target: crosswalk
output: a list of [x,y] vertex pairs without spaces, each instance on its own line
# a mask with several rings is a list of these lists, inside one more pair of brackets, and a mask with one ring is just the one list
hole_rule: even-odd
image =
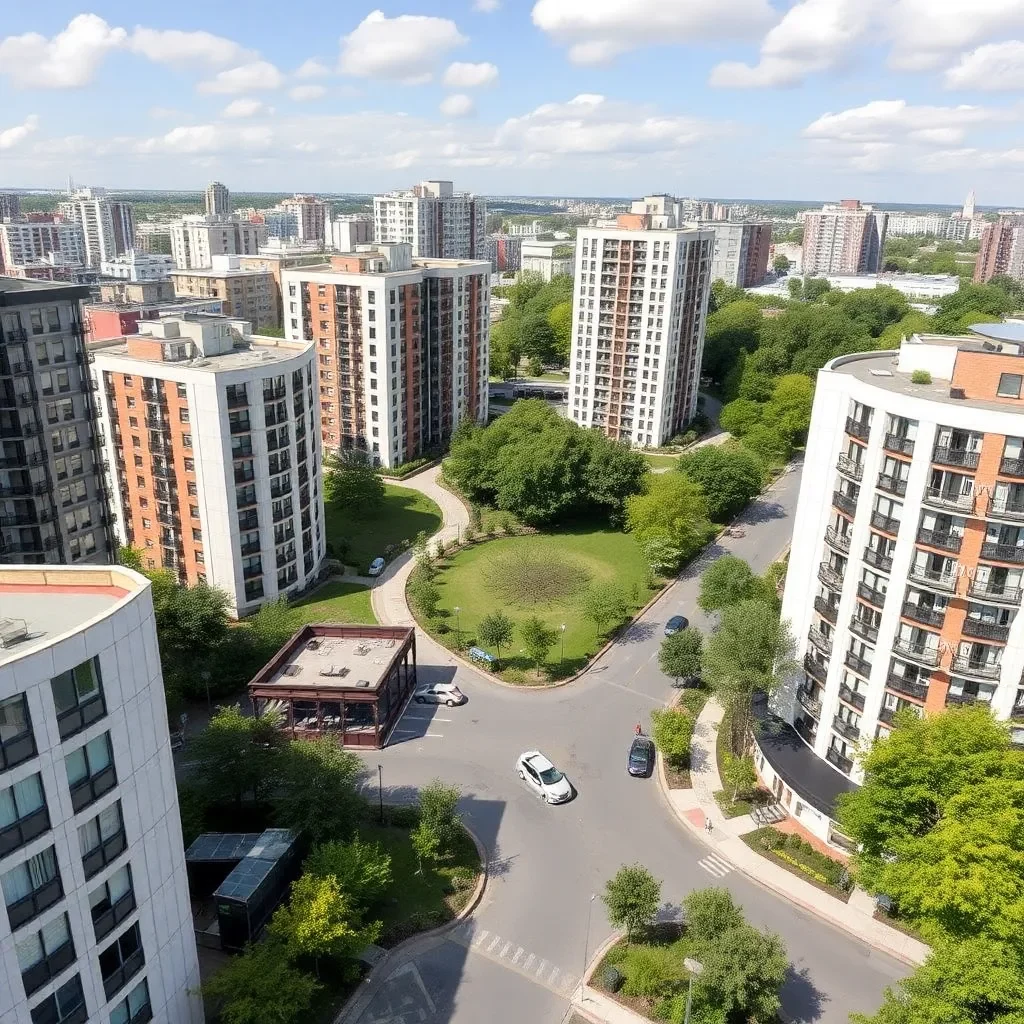
[[697,861],[698,866],[713,876],[718,878],[722,878],[729,874],[733,869],[730,863],[715,853],[712,853]]

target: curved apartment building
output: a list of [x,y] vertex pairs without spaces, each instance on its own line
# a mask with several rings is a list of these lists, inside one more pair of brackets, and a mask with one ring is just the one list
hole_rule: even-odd
[[759,740],[758,769],[790,811],[815,833],[841,844],[830,823],[836,797],[860,779],[854,753],[860,742],[887,734],[899,709],[924,714],[957,705],[984,701],[1000,719],[1024,719],[1024,616],[1020,616],[1024,581],[1024,332],[1015,325],[978,325],[975,337],[912,336],[898,350],[838,357],[819,372],[782,611],[796,638],[802,679],[772,697],[772,709],[797,735]]

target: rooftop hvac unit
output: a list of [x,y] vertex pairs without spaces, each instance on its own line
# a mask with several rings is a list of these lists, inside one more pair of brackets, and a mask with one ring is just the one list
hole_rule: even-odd
[[10,647],[26,639],[28,635],[28,629],[26,620],[5,618],[0,620],[0,647]]
[[952,399],[963,400],[966,398],[965,389],[956,387],[951,387],[949,391],[949,397]]

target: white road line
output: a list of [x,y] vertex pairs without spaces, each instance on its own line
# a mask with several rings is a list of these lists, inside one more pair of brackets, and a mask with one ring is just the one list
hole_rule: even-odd
[[487,948],[487,952],[492,952],[495,947],[501,942],[500,936],[495,935],[491,942]]
[[395,728],[395,734],[405,734],[418,737],[419,738],[443,738],[443,734],[429,733],[431,732],[422,733],[414,729],[403,729]]
[[490,934],[489,930],[482,930],[478,935],[474,936],[471,944],[474,946],[482,945],[487,936]]
[[512,942],[506,942],[499,955],[500,957],[504,959],[512,949]]
[[513,955],[512,962],[516,966],[521,958],[522,958],[524,951],[523,947],[519,946],[517,949],[516,953]]
[[547,982],[548,985],[554,985],[556,979],[560,973],[559,969],[556,967],[552,969],[552,970]]
[[536,959],[535,954],[530,953],[523,965],[523,970],[529,970]]
[[443,722],[450,723],[453,719],[435,717],[433,716],[418,716],[410,714],[406,714],[402,719],[402,721],[416,721],[439,722]]
[[548,962],[542,959],[535,973],[535,977],[540,977],[545,970],[546,970],[548,966]]
[[698,866],[710,874],[716,877],[724,877],[732,871],[732,866],[721,858],[714,854],[710,855],[698,861]]

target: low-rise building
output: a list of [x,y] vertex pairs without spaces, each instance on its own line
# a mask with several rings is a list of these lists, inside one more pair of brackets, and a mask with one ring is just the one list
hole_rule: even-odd
[[174,263],[171,256],[132,249],[114,258],[102,260],[99,267],[101,276],[134,282],[167,280],[174,269]]
[[[959,289],[961,280],[957,275],[938,274],[934,275],[903,273],[857,275],[825,274],[812,275],[829,282],[832,289],[848,292],[860,289],[886,286],[896,289],[912,300],[934,300],[955,292]],[[788,277],[781,277],[773,281],[747,290],[757,294],[789,296]]]
[[281,323],[280,303],[275,300],[276,286],[270,270],[242,268],[239,256],[214,255],[210,269],[174,270],[169,276],[178,297],[186,296],[222,299],[224,315],[248,321],[258,327],[279,327]]
[[259,249],[268,239],[266,226],[251,223],[233,216],[217,215],[193,215],[171,224],[171,254],[178,270],[210,268],[213,264],[213,257],[219,255],[256,255]]
[[538,274],[546,282],[559,275],[572,275],[574,270],[574,257],[575,247],[572,242],[549,240],[523,239],[520,249],[520,269],[525,273]]
[[223,303],[221,299],[173,298],[168,300],[155,300],[147,302],[85,302],[83,320],[86,343],[117,338],[137,333],[141,324],[168,316],[179,316],[187,314],[221,315]]

